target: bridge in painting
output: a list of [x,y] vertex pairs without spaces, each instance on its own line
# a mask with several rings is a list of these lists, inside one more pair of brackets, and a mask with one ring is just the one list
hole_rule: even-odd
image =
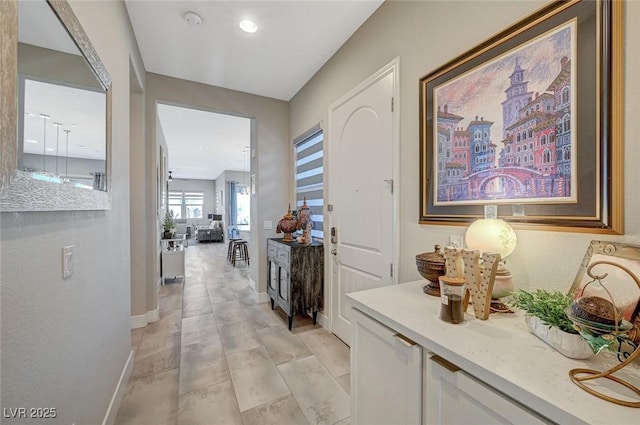
[[446,201],[499,200],[566,197],[570,195],[570,181],[563,176],[558,177],[545,175],[535,170],[522,167],[505,167],[484,170],[472,174],[455,182],[446,185],[439,190],[439,201]]

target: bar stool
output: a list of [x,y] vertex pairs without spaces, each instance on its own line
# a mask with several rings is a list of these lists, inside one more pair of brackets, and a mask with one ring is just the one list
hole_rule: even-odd
[[240,238],[229,238],[228,251],[227,256],[227,260],[232,263],[232,259],[233,245],[235,241],[239,241],[242,239]]
[[236,260],[244,261],[249,265],[249,261],[248,246],[247,241],[243,240],[237,240],[233,242],[232,251],[232,264],[235,268]]

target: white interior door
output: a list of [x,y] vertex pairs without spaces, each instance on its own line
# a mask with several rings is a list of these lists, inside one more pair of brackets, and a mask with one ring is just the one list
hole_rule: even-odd
[[329,112],[329,153],[328,158],[329,180],[329,204],[333,206],[329,214],[330,226],[336,228],[336,242],[331,244],[331,281],[332,303],[331,312],[333,333],[349,344],[349,309],[344,295],[348,293],[392,284],[394,216],[393,174],[394,150],[394,115],[393,110],[396,64],[382,70],[340,101],[331,106]]

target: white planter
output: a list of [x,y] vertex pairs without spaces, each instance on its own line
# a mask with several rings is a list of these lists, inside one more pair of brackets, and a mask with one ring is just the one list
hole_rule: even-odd
[[532,333],[565,356],[574,359],[587,359],[593,355],[593,351],[587,342],[578,334],[573,334],[565,332],[556,327],[552,327],[542,322],[539,318],[528,315],[524,315],[525,322]]

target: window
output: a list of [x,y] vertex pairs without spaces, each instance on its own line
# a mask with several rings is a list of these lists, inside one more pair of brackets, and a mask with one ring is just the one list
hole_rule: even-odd
[[172,214],[174,218],[184,218],[184,215],[182,213],[182,191],[169,191],[169,210]]
[[562,91],[562,103],[564,104],[569,103],[569,89],[568,87],[564,87]]
[[169,191],[169,209],[173,214],[174,218],[204,218],[203,212],[204,210],[204,193],[196,191]]
[[184,191],[184,210],[186,218],[204,218],[203,214],[204,206],[204,192],[188,192]]
[[297,209],[302,206],[304,198],[311,211],[313,222],[313,226],[311,234],[315,238],[323,238],[324,201],[323,194],[323,133],[319,125],[294,141],[295,147],[295,184]]

